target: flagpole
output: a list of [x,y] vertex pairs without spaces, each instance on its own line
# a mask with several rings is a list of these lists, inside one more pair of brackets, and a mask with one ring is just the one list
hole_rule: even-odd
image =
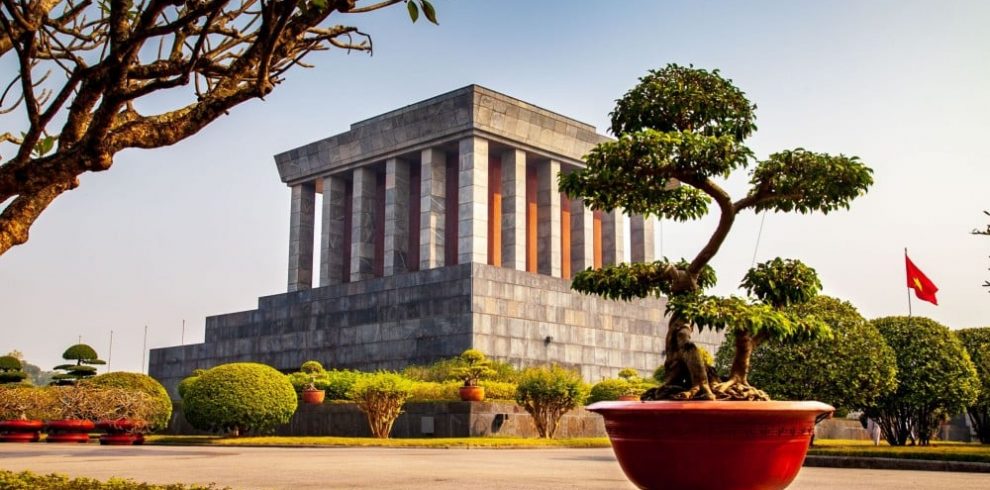
[[[911,293],[911,289],[909,286],[907,289],[908,306],[909,308],[909,313],[908,317],[911,318],[912,316],[912,306]],[[907,257],[907,249],[906,247],[904,248],[905,262],[908,260]]]

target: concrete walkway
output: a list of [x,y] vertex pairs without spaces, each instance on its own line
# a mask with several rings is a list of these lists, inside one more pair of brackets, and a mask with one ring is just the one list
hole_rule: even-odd
[[[349,488],[424,489],[505,489],[528,488],[553,489],[575,488],[600,489],[631,489],[609,449],[401,449],[379,448],[245,448],[152,446],[112,448],[93,445],[52,445],[42,444],[0,444],[0,468],[13,471],[28,470],[45,473],[55,472],[104,479],[115,476],[156,483],[215,483],[237,489],[306,489]],[[985,474],[824,468],[804,468],[791,488],[797,490],[823,489],[870,490],[946,489],[961,490],[990,488],[990,476]]]

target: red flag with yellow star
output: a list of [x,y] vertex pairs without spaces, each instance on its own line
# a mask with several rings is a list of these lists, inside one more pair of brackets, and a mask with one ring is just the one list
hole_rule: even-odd
[[907,280],[907,284],[908,288],[914,289],[916,297],[921,300],[937,305],[936,293],[938,289],[932,281],[919,269],[915,265],[905,253]]

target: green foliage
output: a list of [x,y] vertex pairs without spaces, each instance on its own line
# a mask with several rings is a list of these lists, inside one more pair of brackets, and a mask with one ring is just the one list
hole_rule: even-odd
[[628,380],[633,379],[637,379],[640,377],[639,373],[636,369],[632,368],[623,368],[617,373],[617,377]]
[[195,372],[191,375],[183,379],[178,383],[177,387],[177,391],[180,399],[184,399],[186,396],[186,394],[193,384],[197,381],[199,377],[206,370],[195,370],[200,372]]
[[976,401],[979,393],[979,381],[975,368],[958,337],[952,334],[948,328],[932,320],[922,317],[885,317],[871,321],[896,354],[899,384],[895,392],[879,398],[865,413],[879,422],[885,438],[892,445],[903,445],[910,439],[925,446],[942,421],[953,414],[959,413]]
[[2,356],[0,359],[0,384],[14,384],[21,383],[29,376],[23,371],[21,362],[16,357],[10,356]]
[[[411,380],[422,381],[443,382],[453,379],[463,379],[457,374],[466,364],[465,360],[458,356],[453,358],[441,359],[427,366],[413,365],[408,366],[402,370],[402,374]],[[519,377],[519,371],[509,363],[486,358],[488,366],[493,372],[486,376],[487,380],[511,383],[515,383]]]
[[349,399],[349,393],[357,380],[367,374],[351,370],[331,370],[326,372],[326,385],[324,386],[319,383],[316,384],[317,388],[325,390],[327,400],[345,400]]
[[491,380],[482,380],[477,384],[485,389],[485,398],[488,400],[515,400],[518,385],[516,383]]
[[[672,263],[665,259],[649,263],[624,263],[606,266],[600,269],[587,269],[576,274],[571,285],[572,289],[588,294],[595,294],[610,299],[630,300],[631,299],[674,294],[674,286],[669,278],[672,270],[687,271],[688,263],[683,259],[676,263]],[[706,289],[714,286],[717,280],[713,269],[706,265],[699,273],[695,282],[697,288]]]
[[593,385],[585,402],[586,406],[600,401],[618,400],[620,396],[627,395],[633,395],[635,392],[633,385],[629,380],[622,378],[616,379],[605,379]]
[[7,355],[8,356],[0,356],[0,370],[5,371],[19,371],[23,368],[20,360],[15,357]]
[[777,258],[758,264],[747,272],[740,286],[761,301],[775,308],[781,308],[791,305],[804,303],[816,296],[821,289],[821,283],[815,270],[798,260]]
[[248,431],[267,432],[279,425],[287,423],[297,408],[297,396],[287,377],[270,366],[254,363],[231,363],[220,365],[208,370],[186,386],[183,398],[183,410],[186,418],[196,429],[222,432],[229,431],[235,436]]
[[[798,343],[771,341],[756,348],[752,355],[749,376],[750,382],[764,390],[774,399],[789,400],[817,400],[830,404],[840,411],[861,410],[896,388],[896,359],[894,353],[874,326],[868,323],[850,303],[826,296],[816,296],[806,303],[796,304],[786,308],[786,312],[798,317],[815,316],[830,326],[833,335]],[[730,333],[718,351],[715,365],[720,372],[728,372],[734,353],[734,335]]]
[[43,475],[28,471],[16,472],[5,470],[0,470],[0,488],[11,490],[61,490],[65,489],[82,490],[214,490],[219,488],[212,484],[205,486],[200,485],[172,484],[153,484],[137,482],[130,479],[114,478],[104,481],[83,477],[71,477],[54,473]]
[[64,364],[55,366],[55,370],[65,371],[65,373],[56,374],[52,376],[53,383],[59,385],[71,385],[82,379],[86,379],[95,375],[97,370],[91,366],[98,365],[104,365],[105,361],[99,359],[95,350],[87,344],[76,344],[68,348],[63,354],[63,359],[72,361],[76,361],[75,364]]
[[467,349],[459,356],[461,364],[451,371],[451,377],[462,380],[465,386],[475,386],[479,380],[492,378],[496,373],[490,366],[490,362],[483,353],[475,349]]
[[152,409],[152,418],[146,421],[149,430],[157,431],[166,429],[170,420],[172,411],[172,402],[165,388],[155,379],[145,374],[126,372],[113,372],[96,376],[80,382],[80,386],[89,386],[101,388],[117,388],[135,391],[147,394],[151,399]]
[[419,0],[419,5],[417,5],[416,0],[406,0],[407,9],[411,20],[415,23],[419,17],[420,10],[422,10],[423,14],[429,22],[438,25],[435,8],[433,6],[428,0]]
[[548,367],[534,367],[524,370],[521,375],[516,394],[516,402],[532,416],[540,437],[553,438],[562,415],[580,404],[585,399],[588,389],[579,374],[556,365]]
[[751,179],[752,189],[750,196],[760,192],[770,197],[755,205],[754,211],[797,212],[804,214],[816,211],[826,214],[837,209],[848,209],[852,200],[866,193],[873,183],[872,170],[861,163],[857,157],[837,156],[812,152],[799,148],[772,154],[767,160],[759,162],[753,171]]
[[57,419],[56,403],[55,394],[51,389],[21,385],[2,385],[0,389],[0,420],[14,420],[18,419],[41,420]]
[[798,341],[821,337],[827,337],[831,334],[828,325],[813,315],[805,316],[791,314],[762,303],[753,303],[738,297],[722,297],[699,295],[682,295],[669,298],[667,310],[693,323],[700,331],[707,328],[719,331],[729,327],[734,331],[745,331],[754,337],[759,336],[784,341]]
[[300,370],[302,373],[313,374],[318,374],[326,372],[324,368],[318,361],[311,360],[305,362],[301,365]]
[[971,328],[955,331],[972,360],[981,384],[979,397],[967,409],[969,417],[980,441],[985,444],[990,444],[990,326],[980,328]]
[[98,356],[95,350],[91,346],[84,344],[78,344],[71,346],[64,352],[62,356],[64,360],[89,361],[94,361],[98,360]]
[[459,399],[458,390],[463,384],[457,381],[440,382],[430,381],[413,381],[413,383],[408,401],[424,402],[435,401],[451,401]]
[[395,372],[377,372],[360,377],[354,384],[349,392],[349,396],[366,415],[373,435],[378,438],[388,438],[395,420],[401,413],[402,407],[412,394],[415,382]]

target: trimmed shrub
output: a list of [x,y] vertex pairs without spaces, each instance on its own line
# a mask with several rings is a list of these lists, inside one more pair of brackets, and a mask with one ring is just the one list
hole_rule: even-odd
[[388,438],[395,420],[401,414],[403,406],[412,394],[415,382],[395,372],[377,372],[359,377],[349,392],[350,399],[356,402],[359,408],[366,414],[372,434],[378,438]]
[[457,381],[449,381],[441,383],[430,381],[413,381],[411,392],[408,401],[424,402],[431,401],[450,401],[459,400],[458,390],[463,385]]
[[220,489],[212,483],[206,486],[194,484],[190,485],[182,484],[160,484],[140,483],[130,479],[118,478],[114,477],[104,481],[83,477],[71,477],[54,473],[43,475],[28,471],[15,472],[0,469],[0,488],[12,490],[61,490],[65,489],[86,490],[216,490]]
[[59,418],[55,410],[56,402],[53,391],[48,388],[35,387],[18,385],[0,386],[0,420],[16,420],[20,419],[31,420],[47,420]]
[[[411,380],[441,382],[459,378],[454,374],[457,369],[464,367],[464,361],[459,356],[454,358],[442,359],[429,365],[410,365],[402,370],[402,374]],[[491,359],[487,359],[489,368],[494,372],[485,379],[493,381],[516,383],[521,373],[509,363]]]
[[971,328],[959,330],[955,332],[960,339],[968,353],[981,381],[980,396],[966,409],[974,429],[981,443],[990,444],[990,326],[982,328]]
[[287,423],[297,408],[297,395],[287,377],[270,366],[254,363],[231,363],[217,366],[204,372],[186,386],[183,399],[184,415],[191,425],[197,429],[219,432],[228,432],[235,436],[250,431],[258,433],[269,432],[279,425]]
[[[487,400],[505,400],[514,401],[516,394],[518,385],[516,383],[491,380],[483,380],[477,383],[485,389],[485,396]],[[454,394],[458,397],[455,399],[459,399],[459,395]]]
[[616,379],[605,379],[593,385],[587,398],[586,404],[590,404],[602,401],[607,401],[618,400],[620,396],[632,394],[633,388],[632,384],[626,379],[622,378]]
[[326,372],[325,387],[318,381],[316,385],[319,388],[324,389],[326,393],[326,399],[331,400],[348,400],[350,391],[358,379],[368,374],[352,370],[331,370]]
[[24,372],[21,362],[16,357],[10,356],[2,356],[0,359],[0,384],[15,384],[20,383],[27,378],[27,373]]
[[53,375],[52,378],[54,384],[63,386],[75,384],[78,380],[88,378],[94,376],[97,370],[93,366],[106,364],[105,361],[99,359],[95,350],[87,344],[76,344],[68,348],[63,354],[63,359],[71,361],[76,361],[75,364],[70,363],[59,365],[54,367],[55,370],[65,371],[66,372]]
[[321,363],[317,361],[311,360],[303,363],[300,368],[300,372],[311,374],[319,374],[325,372],[325,370]]
[[117,388],[145,393],[151,398],[151,417],[145,421],[148,425],[148,429],[152,431],[164,430],[168,425],[172,411],[172,402],[165,388],[155,379],[145,374],[126,372],[114,372],[102,374],[80,382],[80,385],[104,388]]
[[578,406],[586,398],[587,388],[579,374],[555,365],[548,367],[535,367],[524,370],[521,375],[516,394],[516,402],[532,416],[540,437],[553,438],[558,426],[560,417],[568,411]]
[[926,445],[941,423],[975,402],[979,393],[979,382],[975,368],[958,337],[952,334],[948,328],[930,319],[922,317],[885,317],[871,321],[896,354],[899,385],[891,394],[878,398],[876,402],[865,410],[867,416],[877,421],[886,440],[893,446],[899,446],[909,442]]

